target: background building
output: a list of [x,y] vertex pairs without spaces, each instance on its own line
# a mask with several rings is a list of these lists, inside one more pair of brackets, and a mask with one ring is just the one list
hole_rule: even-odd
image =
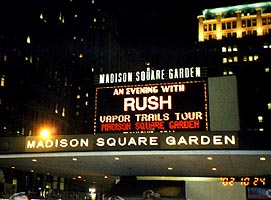
[[270,61],[269,57],[270,51],[270,28],[271,23],[270,2],[264,2],[260,3],[256,3],[219,8],[209,9],[203,10],[203,15],[198,16],[199,26],[199,41],[196,47],[197,52],[199,52],[198,62],[208,67],[208,76],[229,76],[236,75],[238,82],[238,92],[240,116],[240,126],[242,131],[257,132],[263,132],[267,135],[270,130],[271,110],[271,96],[269,91],[269,87],[271,78],[270,69]]
[[[1,81],[0,93],[1,105],[0,136],[19,136],[36,135],[42,127],[50,127],[56,134],[74,134],[91,133],[93,126],[93,106],[94,96],[93,75],[97,73],[127,70],[133,66],[131,62],[134,58],[127,49],[120,45],[118,38],[117,24],[113,17],[103,12],[94,1],[25,1],[21,2],[15,1],[7,1],[1,7],[1,45],[0,49],[1,65],[0,69]],[[17,7],[13,8],[16,3]]]

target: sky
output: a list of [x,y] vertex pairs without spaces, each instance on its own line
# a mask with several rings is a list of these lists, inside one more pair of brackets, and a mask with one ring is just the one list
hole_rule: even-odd
[[[228,6],[258,2],[260,2],[256,0],[191,0],[187,1],[177,0],[94,0],[100,6],[103,11],[108,12],[115,16],[117,20],[119,33],[120,38],[128,44],[141,47],[148,46],[177,46],[188,45],[190,46],[197,42],[198,28],[198,21],[197,16],[202,14],[202,10],[209,8],[214,8]],[[12,26],[21,19],[14,17],[14,12],[19,13],[22,15],[27,15],[23,8],[25,2],[38,1],[42,0],[6,0],[0,3],[0,24],[7,23]],[[18,25],[13,27],[16,29],[20,29],[18,26],[23,26],[24,22],[20,21]],[[57,1],[61,2],[62,0],[43,0],[46,1]],[[75,0],[78,1],[90,1],[88,0]],[[3,4],[9,4],[6,8]]]
[[226,0],[222,1],[212,0],[191,0],[187,1],[175,0],[130,0],[95,0],[100,2],[103,10],[108,12],[116,16],[119,26],[119,33],[121,37],[125,39],[128,43],[140,45],[161,45],[165,46],[176,45],[193,45],[197,40],[198,23],[197,16],[202,14],[202,10],[209,8],[214,8],[228,6],[259,2],[263,1],[251,0]]

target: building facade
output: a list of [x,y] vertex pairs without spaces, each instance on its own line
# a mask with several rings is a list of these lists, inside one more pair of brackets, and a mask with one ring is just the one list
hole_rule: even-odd
[[[32,1],[22,2],[10,1],[2,5],[1,12],[3,28],[1,30],[1,65],[0,69],[1,79],[0,95],[1,105],[0,136],[23,136],[39,134],[41,128],[50,127],[52,132],[59,134],[74,134],[91,133],[93,128],[92,120],[94,87],[93,82],[93,76],[97,73],[122,70],[131,67],[132,56],[126,56],[129,52],[119,44],[116,23],[113,17],[101,10],[95,1],[59,1],[38,2]],[[18,5],[18,10],[13,8],[14,3]],[[15,20],[11,21],[12,15]]]
[[243,38],[247,36],[262,36],[270,34],[271,23],[270,2],[262,2],[258,3],[248,4],[217,8],[211,9],[207,9],[203,10],[203,15],[199,15],[198,18],[199,23],[198,28],[198,41],[201,42],[211,40],[221,40],[227,38]]
[[267,135],[270,130],[271,97],[268,91],[268,85],[270,85],[270,62],[269,58],[270,50],[270,14],[270,2],[257,3],[210,9],[203,10],[203,15],[198,15],[198,43],[196,49],[200,51],[199,60],[204,66],[208,66],[208,76],[227,76],[236,75],[238,80],[238,92],[240,115],[240,126],[242,131],[257,132],[265,132]]

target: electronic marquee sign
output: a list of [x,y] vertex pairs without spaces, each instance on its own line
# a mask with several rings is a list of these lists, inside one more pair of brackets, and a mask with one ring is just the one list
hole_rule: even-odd
[[96,87],[94,129],[94,134],[105,133],[142,133],[188,131],[208,131],[208,116],[207,112],[208,108],[207,99],[207,84],[206,80],[196,80],[198,81],[167,82],[152,84],[125,85],[119,86]]

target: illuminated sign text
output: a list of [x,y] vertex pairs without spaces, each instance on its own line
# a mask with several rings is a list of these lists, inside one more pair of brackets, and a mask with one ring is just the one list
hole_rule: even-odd
[[142,82],[148,81],[165,80],[184,79],[193,78],[197,78],[202,77],[201,67],[181,67],[179,68],[174,68],[158,70],[137,71],[135,72],[122,72],[116,73],[100,74],[98,77],[98,84],[106,84],[121,83]]
[[158,132],[173,132],[183,130],[204,131],[208,130],[207,99],[207,88],[206,81],[202,80],[203,81],[193,81],[166,83],[139,85],[133,85],[109,87],[100,87],[96,89],[96,96],[94,125],[95,127],[94,133],[115,133],[119,132],[126,133],[149,133],[157,131]]
[[78,151],[123,150],[149,150],[147,149],[158,150],[183,149],[234,149],[238,148],[238,140],[236,132],[219,132],[197,131],[194,132],[190,131],[185,132],[163,133],[157,133],[147,134],[143,133],[133,134],[125,134],[121,133],[109,134],[108,133],[104,134],[91,135],[87,134],[73,136],[69,135],[61,135],[46,139],[42,139],[38,136],[28,137],[25,138],[25,152],[54,152],[69,151],[73,152]]

